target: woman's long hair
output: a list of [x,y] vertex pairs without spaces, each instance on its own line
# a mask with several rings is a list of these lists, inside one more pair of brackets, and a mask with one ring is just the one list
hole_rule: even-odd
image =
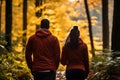
[[78,29],[78,26],[73,26],[73,29],[71,30],[69,35],[66,40],[65,46],[70,48],[74,48],[78,47],[79,43],[79,37],[80,33]]

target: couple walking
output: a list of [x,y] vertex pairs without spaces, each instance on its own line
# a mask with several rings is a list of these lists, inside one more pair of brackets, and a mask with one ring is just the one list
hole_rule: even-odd
[[49,31],[50,25],[49,25],[50,23],[48,19],[42,19],[40,26],[40,29],[36,31],[36,33],[30,37],[26,46],[25,56],[28,68],[30,69],[32,74],[34,78],[34,80],[56,80],[56,71],[58,68],[60,61],[62,65],[66,65],[66,75],[65,75],[67,80],[85,80],[89,73],[89,65],[88,54],[87,45],[83,42],[81,38],[79,38],[80,36],[80,31],[79,31],[77,26],[74,26],[67,38],[65,44],[62,49],[62,55],[60,59],[60,47],[58,39]]

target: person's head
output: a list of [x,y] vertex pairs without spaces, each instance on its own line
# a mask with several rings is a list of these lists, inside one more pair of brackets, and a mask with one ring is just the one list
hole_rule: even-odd
[[77,39],[75,40],[79,39],[80,33],[78,29],[78,26],[73,26],[73,28],[70,32],[70,36],[69,34],[70,38],[71,39]]
[[69,37],[68,35],[69,41],[69,43],[68,41],[66,45],[71,48],[75,48],[78,47],[79,43],[79,39],[80,33],[78,29],[78,26],[73,26],[73,28],[70,32]]
[[42,19],[41,22],[41,26],[40,24],[41,28],[49,29],[50,25],[49,26],[50,23],[48,19]]

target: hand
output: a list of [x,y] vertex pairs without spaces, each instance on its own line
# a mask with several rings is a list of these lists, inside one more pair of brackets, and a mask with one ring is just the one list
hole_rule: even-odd
[[88,74],[85,74],[85,78],[89,77],[88,76]]

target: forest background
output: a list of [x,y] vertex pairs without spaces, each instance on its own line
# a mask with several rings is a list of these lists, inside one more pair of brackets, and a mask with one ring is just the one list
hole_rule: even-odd
[[[102,0],[89,0],[88,2],[89,10],[92,26],[92,31],[94,47],[95,55],[97,55],[97,56],[93,58],[93,57],[90,38],[89,27],[88,20],[85,7],[84,0],[37,0],[42,3],[37,5],[36,0],[26,0],[27,3],[25,8],[24,3],[26,2],[23,0],[12,0],[12,25],[11,29],[9,29],[11,32],[11,36],[10,34],[11,40],[11,44],[10,51],[5,48],[6,44],[7,46],[7,42],[5,39],[6,27],[6,1],[4,0],[0,0],[0,8],[1,12],[0,23],[0,69],[0,80],[15,80],[13,79],[22,80],[26,80],[32,79],[32,75],[30,73],[29,69],[27,68],[24,56],[24,52],[26,43],[29,37],[34,34],[38,27],[42,18],[48,18],[50,21],[50,31],[56,36],[57,36],[60,42],[60,45],[61,49],[64,44],[66,37],[68,34],[71,28],[75,25],[79,26],[79,28],[81,36],[80,36],[87,45],[88,45],[91,69],[92,71],[89,79],[94,76],[98,71],[106,68],[105,63],[106,65],[106,60],[109,61],[111,56],[107,57],[110,53],[110,49],[107,50],[107,52],[103,52],[103,48],[102,33],[103,35],[102,28]],[[108,13],[109,17],[109,23],[110,29],[109,27],[110,32],[109,37],[111,39],[112,22],[113,18],[113,0],[109,0],[109,9]],[[58,71],[64,71],[65,67],[60,64]],[[61,73],[60,73],[59,80],[62,80],[62,76],[64,78],[63,74]],[[101,67],[99,69],[92,70],[94,67],[99,66]],[[26,9],[26,17],[25,19],[24,13],[24,9]],[[111,47],[111,40],[109,43],[109,47]],[[23,26],[26,26],[24,30]],[[102,65],[102,69],[101,66],[101,64]]]

